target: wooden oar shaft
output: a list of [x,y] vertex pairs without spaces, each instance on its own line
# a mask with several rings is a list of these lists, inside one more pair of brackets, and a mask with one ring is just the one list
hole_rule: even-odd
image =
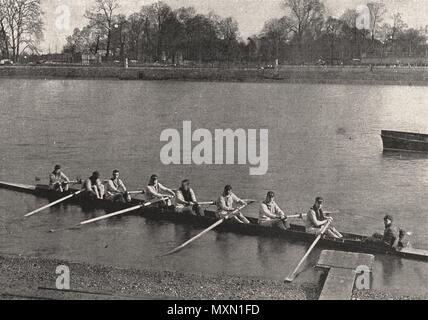
[[25,217],[29,217],[37,213],[55,205],[66,200],[75,196],[83,192],[83,190],[79,190],[79,191],[57,200],[29,213],[25,215]]
[[287,282],[292,282],[295,278],[297,273],[301,266],[307,258],[316,245],[319,241],[323,235],[329,227],[331,223],[331,221],[330,221],[326,223],[321,230],[320,234],[317,236],[315,240],[300,261],[297,266],[294,270],[285,280]]
[[212,201],[208,201],[206,202],[198,202],[195,204],[200,205],[212,205],[216,202]]
[[128,194],[133,195],[138,194],[142,194],[145,192],[141,190],[142,191],[127,191]]
[[290,215],[286,217],[288,218],[299,218],[307,216],[307,214],[297,214],[295,215]]
[[176,248],[162,255],[163,256],[165,256],[170,255],[179,251],[208,232],[224,222],[225,221],[230,218],[248,205],[247,203],[247,205],[243,205],[235,210],[226,217],[223,218],[218,221],[200,233]]
[[141,208],[146,207],[164,200],[164,198],[163,198],[153,201],[149,202],[122,210],[108,214],[95,218],[83,221],[76,224],[72,226],[64,228],[54,230],[54,229],[50,230],[50,232],[54,232],[63,231],[75,228],[92,223],[102,220],[106,219],[123,214],[140,209]]
[[79,225],[84,225],[96,222],[102,220],[110,218],[116,216],[126,213],[139,209],[145,206],[143,205],[139,205],[119,211],[101,216],[96,218],[91,219],[80,222]]

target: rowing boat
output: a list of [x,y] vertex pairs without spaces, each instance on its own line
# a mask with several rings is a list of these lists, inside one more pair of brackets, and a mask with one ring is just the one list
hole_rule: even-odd
[[428,135],[426,134],[415,133],[407,132],[394,131],[382,130],[381,136],[383,143],[384,150],[391,151],[421,152],[426,153],[428,152]]
[[[347,233],[343,233],[344,239],[334,239],[324,236],[319,243],[322,248],[354,252],[391,255],[404,258],[428,261],[428,250],[410,248],[406,248],[399,251],[381,243],[372,242],[368,241],[369,237],[362,235]],[[305,232],[304,226],[292,224],[290,229],[284,231],[279,229],[257,225],[257,219],[249,217],[250,225],[241,224],[228,220],[216,229],[219,232],[230,232],[245,235],[267,237],[283,238],[293,242],[299,242],[312,243],[316,236]],[[184,224],[199,228],[205,228],[213,224],[217,220],[214,212],[206,210],[204,216],[196,216],[177,214],[172,207],[166,208],[147,207],[136,211],[132,214],[138,214],[150,220],[161,220],[170,221],[179,224]],[[65,194],[49,189],[47,185],[28,185],[4,182],[0,182],[0,188],[22,192],[49,199],[51,201],[55,200],[64,196]],[[103,209],[109,212],[128,208],[140,204],[139,200],[133,199],[131,203],[121,203],[98,199],[87,202],[80,195],[69,199],[65,203],[73,203],[89,209],[98,208]],[[72,193],[78,190],[71,189],[67,192]]]

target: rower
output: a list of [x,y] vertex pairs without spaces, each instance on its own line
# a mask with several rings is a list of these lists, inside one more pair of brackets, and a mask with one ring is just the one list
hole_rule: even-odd
[[266,199],[262,202],[260,206],[258,223],[263,226],[270,227],[278,228],[282,230],[286,230],[290,228],[286,215],[276,203],[275,200],[275,195],[273,191],[269,191],[267,194]]
[[70,179],[62,172],[61,167],[60,165],[55,165],[53,172],[49,175],[49,189],[52,190],[60,191],[61,192],[68,191]]
[[88,200],[103,199],[104,197],[105,190],[104,186],[101,181],[100,176],[100,172],[96,171],[92,173],[91,177],[90,177],[84,181],[82,188],[84,190],[83,197],[87,198]]
[[[152,175],[150,178],[148,186],[144,189],[145,193],[144,193],[146,202],[147,201],[152,201],[157,199],[161,199],[166,197],[173,198],[175,197],[175,194],[173,190],[166,187],[159,183],[157,175]],[[163,205],[170,206],[171,206],[171,200],[169,199],[163,203],[165,204]]]
[[[325,217],[322,208],[324,201],[323,197],[316,197],[314,206],[310,208],[307,215],[306,222],[306,232],[314,234],[320,234],[322,227],[330,221],[334,221],[332,217]],[[334,227],[330,226],[325,233],[330,236],[336,238],[344,238]]]
[[115,202],[123,202],[123,203],[132,201],[130,196],[127,192],[127,190],[123,182],[119,177],[120,176],[120,172],[118,170],[114,170],[112,174],[112,178],[107,181],[106,186],[106,191],[105,198],[108,200]]
[[[227,217],[231,213],[237,209],[232,206],[236,204],[246,205],[246,203],[235,195],[232,191],[232,187],[230,185],[226,185],[223,193],[219,197],[216,203],[217,205],[217,217],[220,219]],[[232,217],[239,223],[249,224],[250,222],[240,211]]]
[[175,209],[177,213],[182,213],[196,215],[200,216],[200,207],[197,203],[197,199],[193,190],[190,186],[190,180],[186,179],[182,181],[181,186],[175,193],[176,197],[176,205]]

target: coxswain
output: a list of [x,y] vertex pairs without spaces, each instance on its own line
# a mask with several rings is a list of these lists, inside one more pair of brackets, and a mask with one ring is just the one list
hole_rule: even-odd
[[170,198],[166,201],[164,201],[164,205],[171,206],[171,201],[170,199],[175,197],[175,194],[173,190],[162,185],[158,180],[158,176],[153,174],[150,178],[148,185],[145,189],[145,193],[144,193],[146,202],[147,201],[153,201],[159,199],[161,199],[166,197]]
[[[306,232],[319,235],[323,226],[329,222],[333,221],[333,217],[326,217],[324,214],[322,209],[324,201],[323,197],[316,197],[314,206],[309,209],[306,220]],[[331,237],[338,238],[344,238],[333,226],[329,226],[325,233]]]
[[393,217],[389,214],[384,217],[384,228],[385,226],[384,232],[382,237],[382,241],[386,244],[392,247],[397,247],[398,242],[399,238],[399,234],[398,230],[393,224]]
[[49,189],[52,190],[60,191],[61,192],[68,191],[70,181],[68,177],[62,172],[61,167],[60,165],[55,165],[53,172],[49,175]]
[[270,227],[278,228],[284,230],[288,229],[290,227],[285,214],[281,208],[277,204],[275,201],[275,195],[273,191],[269,191],[267,194],[266,199],[261,203],[259,211],[259,216],[258,223],[263,226]]
[[112,174],[112,178],[107,181],[106,185],[106,189],[105,198],[108,200],[116,202],[123,202],[123,203],[132,201],[130,196],[127,192],[127,190],[123,182],[119,177],[120,176],[120,172],[118,170],[114,170]]
[[[227,217],[230,213],[234,212],[238,208],[234,208],[234,204],[246,205],[247,203],[242,200],[238,197],[232,192],[232,188],[230,185],[226,185],[223,193],[219,197],[216,203],[217,205],[217,217],[220,219]],[[249,224],[251,222],[240,212],[237,213],[232,216],[237,222],[245,224]]]
[[84,191],[84,197],[85,197],[90,200],[101,199],[105,198],[104,197],[105,190],[104,186],[101,181],[100,176],[100,172],[96,171],[92,173],[91,177],[90,177],[84,181],[82,188]]
[[179,189],[175,192],[176,198],[176,206],[175,208],[177,213],[182,213],[196,215],[200,215],[200,207],[197,202],[196,196],[193,190],[190,186],[190,181],[187,179],[183,180]]

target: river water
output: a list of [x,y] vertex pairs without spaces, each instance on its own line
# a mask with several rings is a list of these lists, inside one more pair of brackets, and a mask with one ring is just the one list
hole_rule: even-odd
[[[382,230],[382,217],[387,213],[392,214],[397,224],[412,232],[414,247],[428,248],[428,216],[426,210],[428,183],[428,157],[422,155],[383,153],[380,129],[428,132],[428,92],[425,87],[248,83],[217,83],[75,80],[32,80],[0,79],[0,180],[33,184],[38,176],[44,181],[55,163],[60,163],[70,177],[87,177],[93,170],[99,170],[106,179],[114,168],[118,168],[129,189],[137,190],[145,186],[152,172],[160,175],[162,184],[177,188],[182,178],[190,178],[200,200],[215,199],[226,184],[232,184],[236,193],[243,198],[263,199],[267,190],[275,190],[279,204],[289,213],[307,211],[317,194],[324,196],[327,209],[341,212],[335,215],[335,224],[341,231],[368,234]],[[162,222],[153,222],[137,216],[128,216],[76,230],[53,234],[45,232],[52,228],[70,225],[103,212],[84,213],[77,205],[58,206],[23,222],[16,218],[46,203],[46,199],[0,189],[0,252],[6,253],[63,258],[78,261],[161,270],[175,270],[184,272],[254,276],[280,280],[292,270],[308,246],[278,240],[211,232],[179,254],[161,259],[154,257],[183,242],[198,231],[185,226]],[[249,165],[162,165],[159,152],[166,143],[160,141],[160,133],[169,127],[181,131],[185,120],[191,120],[193,129],[269,129],[269,169],[265,176],[249,176]],[[396,259],[379,255],[376,259],[373,287],[413,294],[425,294],[428,283],[428,267],[426,263]],[[320,254],[315,249],[298,281],[315,283],[320,275],[312,267]],[[244,212],[249,215],[257,215],[258,206],[253,205]]]

